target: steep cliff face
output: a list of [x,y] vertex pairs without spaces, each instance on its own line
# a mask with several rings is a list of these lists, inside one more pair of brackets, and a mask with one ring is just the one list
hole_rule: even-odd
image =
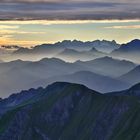
[[125,96],[103,95],[95,91],[89,89],[82,85],[66,83],[54,83],[34,96],[29,99],[25,100],[21,103],[15,105],[12,109],[8,111],[1,117],[0,122],[0,139],[3,140],[73,140],[133,140],[139,140],[140,138],[139,134],[140,130],[140,105],[139,100],[134,97]]

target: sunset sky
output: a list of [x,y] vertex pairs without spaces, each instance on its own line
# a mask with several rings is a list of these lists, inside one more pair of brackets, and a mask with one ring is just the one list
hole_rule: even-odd
[[124,43],[129,41],[135,38],[140,38],[140,1],[138,0],[103,0],[1,0],[0,3],[0,45],[14,45],[29,46],[33,46],[37,44],[48,43],[52,43],[66,39],[71,40],[76,39],[85,41],[88,40],[104,39],[109,40],[115,40],[119,43]]

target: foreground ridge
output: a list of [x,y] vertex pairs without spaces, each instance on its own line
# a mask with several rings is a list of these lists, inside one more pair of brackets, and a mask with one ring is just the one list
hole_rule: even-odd
[[[0,117],[0,139],[5,140],[43,140],[72,140],[70,139],[79,140],[133,140],[139,140],[140,138],[139,134],[140,122],[139,118],[140,114],[140,106],[139,99],[129,96],[124,96],[104,95],[97,92],[89,89],[82,85],[70,83],[61,82],[57,82],[45,88],[40,88],[36,90],[32,90],[26,91],[26,95],[34,92],[30,98],[24,100],[18,104],[14,105]],[[10,100],[9,103],[10,106]]]

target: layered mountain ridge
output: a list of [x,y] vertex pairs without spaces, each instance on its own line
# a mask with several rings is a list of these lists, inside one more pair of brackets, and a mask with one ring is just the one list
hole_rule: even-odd
[[14,54],[23,53],[33,53],[38,52],[39,54],[39,51],[42,52],[46,50],[48,51],[54,49],[56,52],[59,49],[66,49],[66,48],[78,50],[89,50],[94,47],[95,48],[99,51],[108,52],[110,52],[114,50],[115,49],[119,48],[120,45],[118,44],[114,41],[108,41],[104,40],[100,41],[101,40],[90,41],[82,42],[84,41],[72,40],[74,41],[68,40],[63,40],[65,41],[55,43],[53,44],[46,44],[38,45],[31,49],[26,49],[22,48],[17,50],[17,51],[14,52]]
[[[127,61],[114,59],[110,57],[104,57],[89,61],[77,61],[73,63],[69,63],[64,61],[57,58],[45,58],[38,61],[33,62],[29,61],[24,61],[18,60],[10,62],[0,63],[0,87],[1,97],[9,95],[9,94],[18,92],[21,90],[27,89],[33,87],[35,88],[39,86],[47,85],[47,83],[59,81],[69,82],[73,82],[76,77],[78,78],[76,80],[78,83],[85,84],[87,80],[87,82],[86,86],[90,86],[90,88],[98,90],[101,92],[108,92],[115,91],[118,87],[118,90],[122,90],[128,88],[130,84],[127,84],[127,81],[123,82],[117,79],[120,76],[127,73],[136,67],[137,65],[131,62]],[[86,72],[84,78],[82,74],[75,76],[74,77],[74,73],[79,72],[81,71],[85,71],[89,72],[87,73]],[[96,81],[102,83],[102,78],[104,79],[103,82],[104,83],[109,85],[112,84],[112,89],[107,86],[103,86],[101,84],[97,84]],[[86,74],[91,73],[90,74],[92,78],[91,78]],[[88,81],[91,81],[90,85]],[[88,76],[90,79],[88,80]],[[105,79],[107,80],[105,83]],[[110,91],[108,90],[111,89]]]

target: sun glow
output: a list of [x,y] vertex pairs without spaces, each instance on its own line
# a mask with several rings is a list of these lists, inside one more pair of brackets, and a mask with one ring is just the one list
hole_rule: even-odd
[[[59,41],[66,40],[64,39],[71,40],[76,39],[85,41],[88,40],[104,39],[108,40],[112,40],[114,39],[119,42],[126,42],[140,35],[139,31],[140,27],[140,20],[138,19],[135,19],[131,20],[8,20],[0,21],[0,45],[19,45],[27,47],[30,47],[38,44],[47,43],[53,43]],[[129,36],[127,35],[130,34]]]

